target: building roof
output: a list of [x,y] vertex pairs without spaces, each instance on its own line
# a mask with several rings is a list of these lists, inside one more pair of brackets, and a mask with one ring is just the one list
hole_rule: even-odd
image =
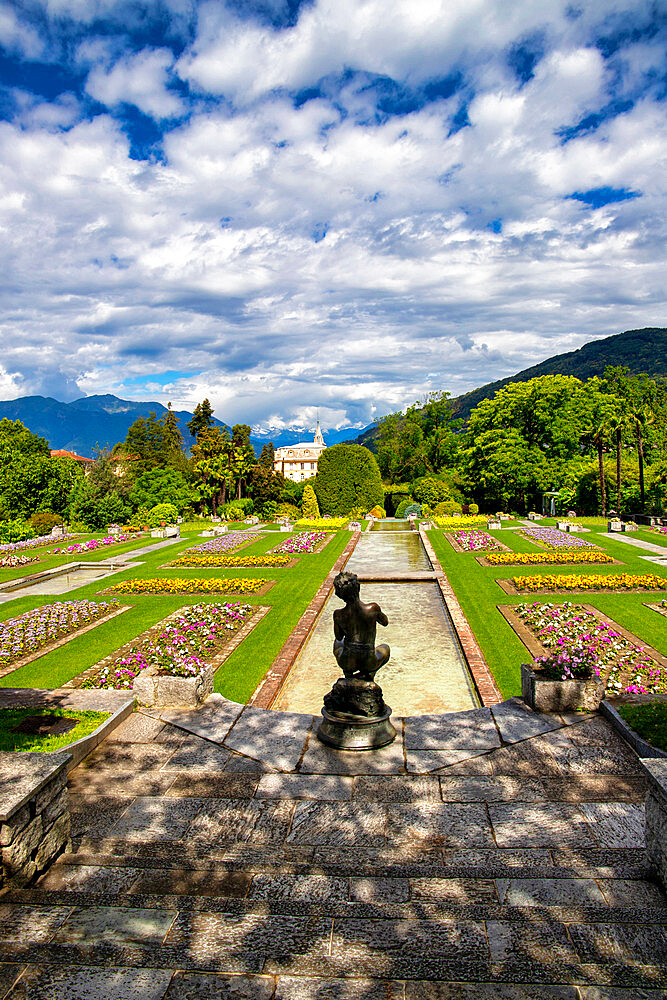
[[79,462],[89,463],[93,464],[94,460],[64,449],[58,449],[56,450],[51,450],[50,453],[51,457],[58,457],[69,458]]

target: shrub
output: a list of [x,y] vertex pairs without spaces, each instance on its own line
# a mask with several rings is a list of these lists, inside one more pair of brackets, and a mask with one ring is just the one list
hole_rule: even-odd
[[275,501],[267,501],[261,508],[260,515],[265,522],[273,521],[277,515],[278,505]]
[[358,505],[363,506],[366,511],[384,501],[384,493],[379,468],[373,454],[366,448],[360,445],[337,444],[322,451],[318,464],[318,472],[312,483],[321,513],[331,515],[346,515],[351,508]]
[[380,505],[376,505],[368,512],[368,516],[378,519],[386,518],[386,511]]
[[422,508],[420,504],[412,502],[406,506],[403,516],[407,518],[413,515],[420,517],[422,513]]
[[444,502],[444,512],[446,516],[458,515],[462,514],[461,505],[455,501],[450,500]]
[[282,517],[286,517],[293,521],[297,519],[301,516],[301,512],[298,507],[293,504],[284,502],[279,504],[276,513],[276,517],[280,518]]
[[446,484],[440,480],[433,477],[424,477],[415,481],[412,485],[412,494],[416,501],[433,506],[441,502],[445,502],[452,499],[450,490]]
[[315,491],[310,483],[306,483],[303,494],[302,505],[302,516],[309,519],[320,518],[320,512]]
[[224,519],[233,522],[244,520],[245,516],[243,509],[235,504],[225,505],[224,511],[222,515]]
[[468,505],[468,511],[470,515],[477,515],[479,512],[479,505],[473,502]]
[[245,517],[252,516],[255,512],[255,508],[253,499],[249,497],[245,497],[243,498],[235,499],[229,502],[230,505],[241,509]]
[[175,523],[178,516],[178,509],[172,504],[164,503],[155,505],[148,513],[148,523],[150,527],[158,527],[163,520],[169,524]]
[[401,502],[396,510],[396,518],[402,518],[406,516],[406,510],[415,503],[411,499],[406,499]]
[[4,543],[17,542],[31,539],[36,537],[37,533],[30,522],[26,521],[20,518],[0,522],[0,543]]
[[37,535],[44,535],[50,533],[53,528],[57,525],[62,524],[62,517],[51,512],[41,511],[33,514],[29,520]]

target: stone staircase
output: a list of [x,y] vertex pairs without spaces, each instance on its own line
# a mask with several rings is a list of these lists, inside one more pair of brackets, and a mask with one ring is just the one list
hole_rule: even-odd
[[[70,775],[73,846],[32,889],[5,891],[0,902],[0,996],[24,1000],[96,998],[107,1000],[255,1000],[488,1000],[547,1000],[656,1000],[667,995],[667,901],[649,869],[643,847],[644,776],[638,760],[603,719],[594,717],[537,725],[538,734],[477,752],[429,773],[409,774],[391,755],[391,773],[362,773],[385,767],[376,755],[346,755],[345,774],[306,771],[307,749],[291,772],[271,770],[270,762],[232,752],[225,737],[217,741],[194,734],[186,716],[170,722],[136,713]],[[442,716],[443,731],[460,725],[455,716]]]

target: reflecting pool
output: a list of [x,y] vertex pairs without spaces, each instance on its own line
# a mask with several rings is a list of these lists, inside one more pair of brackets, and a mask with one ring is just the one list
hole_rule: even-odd
[[[479,703],[472,686],[467,667],[448,613],[436,583],[421,583],[361,583],[361,599],[366,602],[378,602],[389,619],[389,626],[378,628],[377,642],[387,642],[391,648],[391,658],[375,678],[381,684],[385,699],[397,716],[461,711],[477,707]],[[344,605],[333,593],[327,601],[315,626],[287,678],[272,708],[285,711],[319,714],[324,697],[341,673],[333,655],[333,611]],[[354,570],[353,562],[366,536],[362,536],[346,569]],[[357,560],[359,572],[370,570],[369,559]],[[423,553],[418,534],[411,535]],[[427,561],[413,567],[431,569]],[[373,542],[384,541],[383,536],[373,536]],[[395,562],[387,566],[388,571],[396,568]],[[398,541],[398,535],[386,540]]]

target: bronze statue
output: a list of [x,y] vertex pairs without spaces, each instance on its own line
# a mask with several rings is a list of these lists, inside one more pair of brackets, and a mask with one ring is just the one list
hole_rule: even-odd
[[388,619],[377,603],[365,604],[359,600],[360,587],[357,575],[343,572],[338,574],[334,580],[334,589],[337,596],[345,602],[345,608],[334,611],[334,655],[346,678],[355,676],[367,681],[374,681],[375,674],[390,658],[390,649],[386,643],[375,647],[376,627],[378,623],[383,626],[388,626]]
[[345,607],[334,611],[334,655],[345,676],[338,679],[329,693],[324,697],[323,720],[317,732],[318,737],[324,742],[339,749],[356,750],[375,749],[392,742],[397,735],[390,721],[391,708],[385,704],[380,686],[374,680],[377,671],[390,659],[390,647],[386,644],[375,645],[377,624],[387,627],[388,619],[377,603],[365,603],[360,600],[360,586],[356,574],[341,572],[334,579],[334,589],[337,596],[345,602]]

